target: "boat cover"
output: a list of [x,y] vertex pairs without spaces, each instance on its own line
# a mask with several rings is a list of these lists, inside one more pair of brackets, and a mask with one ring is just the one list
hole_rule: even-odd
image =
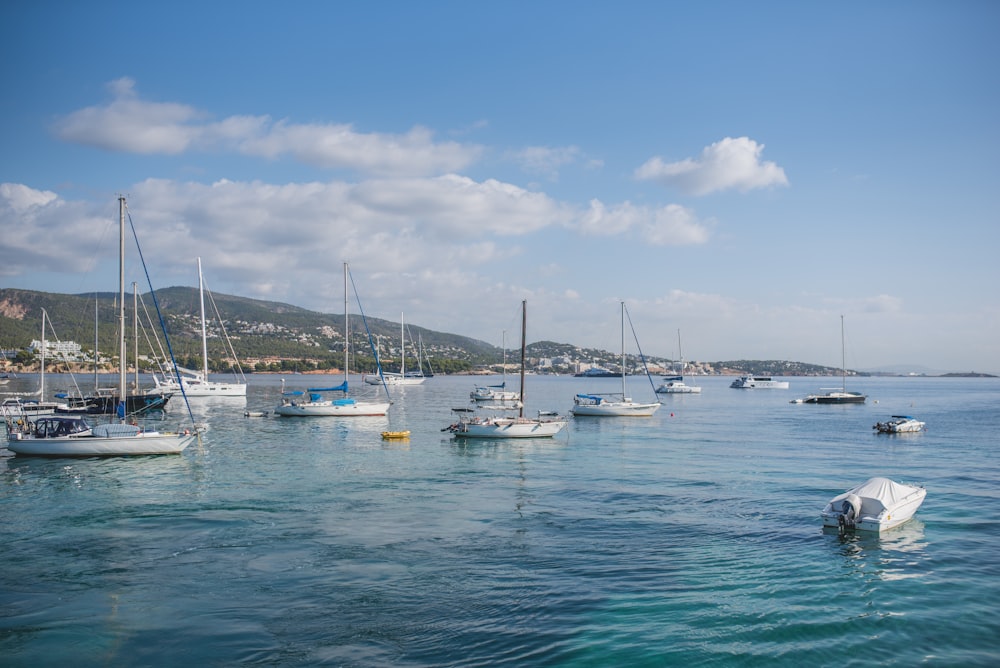
[[116,423],[110,423],[94,426],[91,433],[96,437],[101,437],[110,438],[114,437],[135,436],[141,431],[139,427],[135,425]]
[[340,385],[335,387],[321,388],[308,388],[307,391],[310,392],[330,392],[335,391],[348,392],[348,385],[347,380]]
[[837,503],[845,499],[852,494],[858,496],[862,501],[861,516],[877,516],[885,509],[893,509],[914,492],[918,488],[895,482],[885,477],[874,477],[862,484],[845,492],[831,500],[830,504],[837,508]]

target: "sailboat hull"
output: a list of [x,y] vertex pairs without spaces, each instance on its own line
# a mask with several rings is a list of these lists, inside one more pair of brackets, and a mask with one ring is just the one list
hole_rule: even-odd
[[[188,398],[197,397],[245,397],[247,392],[247,384],[205,380],[203,380],[200,373],[195,377],[181,376],[185,394]],[[180,394],[181,390],[175,379],[164,380],[154,377],[155,387],[147,393],[151,395]]]
[[569,411],[575,416],[590,416],[594,417],[617,416],[624,416],[647,417],[651,416],[660,408],[660,403],[651,403],[647,404],[631,402],[624,402],[604,401],[599,404],[576,404]]
[[855,393],[835,392],[831,392],[824,395],[813,395],[805,398],[802,403],[821,404],[846,404],[865,403],[867,396]]
[[546,438],[554,436],[565,427],[567,421],[561,420],[544,421],[521,418],[490,418],[479,421],[472,421],[462,422],[454,426],[452,430],[456,437],[490,439],[523,438]]
[[24,434],[11,434],[8,439],[7,448],[18,455],[27,456],[68,457],[119,456],[180,454],[196,438],[195,435],[148,432],[125,437],[103,437],[95,436],[38,438]]
[[353,417],[376,416],[386,416],[391,404],[387,402],[362,402],[340,403],[336,401],[320,402],[290,403],[281,405],[275,408],[275,413],[280,416],[287,417],[315,417],[336,416]]

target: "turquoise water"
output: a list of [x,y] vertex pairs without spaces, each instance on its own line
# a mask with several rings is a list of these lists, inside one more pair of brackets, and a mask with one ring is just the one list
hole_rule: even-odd
[[[995,454],[1000,426],[1000,379],[857,379],[850,386],[871,395],[862,406],[792,405],[788,401],[837,383],[831,379],[791,379],[792,390],[732,391],[726,378],[697,378],[702,395],[661,396],[664,405],[653,418],[575,418],[555,440],[464,442],[441,432],[475,384],[469,377],[434,377],[423,386],[393,389],[394,405],[388,418],[245,418],[243,402],[214,402],[197,411],[210,427],[202,442],[177,457],[67,460],[2,457],[0,470],[0,662],[7,666],[119,665],[574,666],[706,666],[997,665],[1000,660],[1000,471]],[[913,521],[880,537],[824,534],[818,514],[828,499],[875,474],[925,485],[929,495]],[[614,390],[618,380],[529,377],[528,408],[569,410],[574,392]],[[929,424],[926,433],[875,435],[870,426],[894,413],[913,414]],[[246,408],[269,410],[278,402],[279,378],[253,376]],[[411,429],[407,442],[381,441],[384,429]],[[636,399],[653,396],[644,379],[629,379]],[[322,384],[316,377],[293,376],[288,385]]]

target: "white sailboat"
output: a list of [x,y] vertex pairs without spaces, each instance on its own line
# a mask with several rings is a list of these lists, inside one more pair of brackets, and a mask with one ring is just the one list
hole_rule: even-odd
[[647,403],[635,402],[626,394],[626,376],[624,335],[625,313],[625,302],[621,301],[621,375],[622,389],[620,393],[606,394],[576,394],[571,412],[575,416],[591,416],[595,417],[626,416],[647,417],[653,415],[660,406],[659,402]]
[[[354,417],[365,416],[385,416],[392,402],[386,401],[364,401],[355,399],[349,395],[348,379],[349,373],[349,337],[348,302],[348,264],[344,262],[344,380],[342,384],[334,387],[320,388],[307,388],[308,400],[302,401],[295,398],[304,395],[303,391],[282,392],[283,398],[282,403],[274,409],[278,416],[290,417],[313,417],[336,416]],[[324,399],[324,393],[337,392],[342,395],[333,399]]]
[[[60,457],[77,456],[121,456],[167,454],[179,454],[197,437],[188,430],[173,432],[147,430],[136,424],[127,424],[122,418],[121,422],[92,426],[84,419],[77,417],[47,416],[32,422],[26,419],[17,421],[7,420],[8,449],[19,455],[52,456]],[[119,198],[120,231],[119,246],[120,263],[119,270],[119,397],[126,397],[125,290],[124,258],[125,254],[125,197]],[[124,404],[120,405],[119,415],[124,417]]]
[[383,380],[386,385],[419,385],[423,383],[425,379],[422,369],[415,372],[407,373],[405,365],[405,328],[402,312],[400,325],[401,329],[400,368],[400,372],[383,372],[380,377],[377,373],[364,376],[364,381],[369,384],[378,385],[383,384]]
[[[450,431],[458,437],[492,439],[519,438],[542,438],[554,436],[566,426],[566,420],[556,415],[539,413],[538,417],[533,419],[524,417],[523,403],[519,402],[516,406],[491,406],[482,408],[497,411],[491,415],[469,415],[466,409],[459,411],[464,415],[457,422],[444,429]],[[523,399],[525,390],[526,331],[526,301],[522,301],[522,328],[520,382],[520,390],[519,397]],[[518,415],[510,416],[503,413],[517,409]]]
[[826,404],[856,404],[865,403],[867,395],[857,392],[848,392],[846,389],[846,361],[844,337],[844,318],[841,314],[842,361],[842,387],[839,389],[834,388],[830,389],[824,394],[810,395],[802,399],[796,399],[791,401],[791,403]]
[[678,345],[680,364],[679,374],[665,377],[662,384],[655,389],[655,393],[661,393],[672,394],[677,393],[684,394],[701,392],[701,386],[689,386],[684,383],[683,378],[683,374],[685,367],[683,360],[683,354],[681,348],[681,342],[680,331],[678,328]]
[[207,335],[204,292],[204,283],[202,269],[201,258],[197,257],[199,283],[203,368],[199,371],[178,367],[180,383],[174,378],[170,377],[161,378],[154,374],[154,387],[148,394],[180,393],[183,385],[183,393],[188,397],[245,397],[247,392],[247,383],[236,381],[217,381],[209,380],[207,345]]
[[503,352],[502,361],[502,383],[497,385],[484,385],[476,386],[470,394],[470,399],[476,402],[497,402],[502,404],[520,402],[520,393],[506,389],[506,348],[505,337],[506,331],[502,329],[502,348]]
[[[64,404],[45,399],[46,354],[47,350],[46,328],[47,312],[43,307],[42,311],[42,329],[40,343],[40,364],[39,389],[32,393],[7,393],[15,395],[4,399],[0,406],[4,416],[18,416],[23,419],[34,416],[51,415]],[[39,397],[36,399],[22,399],[21,397]]]

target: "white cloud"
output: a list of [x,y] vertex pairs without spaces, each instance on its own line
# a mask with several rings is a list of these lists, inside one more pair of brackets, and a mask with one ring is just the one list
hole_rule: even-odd
[[415,127],[405,134],[357,133],[350,124],[321,124],[299,125],[281,121],[274,124],[259,136],[248,136],[239,144],[239,150],[246,154],[274,158],[287,154],[304,163],[324,168],[347,168],[380,175],[438,174],[463,168],[477,159],[481,152],[480,147],[451,142],[435,143],[431,132],[425,128]]
[[784,170],[773,162],[759,160],[764,147],[747,137],[733,138],[728,137],[705,148],[699,160],[688,158],[678,162],[666,163],[659,157],[652,158],[635,170],[635,177],[641,180],[649,180],[677,188],[685,193],[699,196],[722,190],[735,189],[744,192],[757,188],[788,185]]
[[42,207],[56,200],[59,196],[50,191],[39,191],[20,184],[2,183],[0,187],[0,205],[8,207],[18,214],[23,214],[33,209]]
[[130,153],[175,155],[194,150],[208,151],[220,148],[254,156],[276,159],[287,155],[300,162],[323,168],[346,168],[377,175],[416,175],[439,174],[462,169],[478,159],[482,152],[482,147],[452,141],[436,142],[427,128],[415,127],[405,134],[360,133],[349,124],[295,124],[284,120],[275,122],[268,116],[232,116],[217,122],[207,121],[207,115],[188,105],[144,101],[136,95],[134,80],[123,78],[108,84],[114,98],[106,106],[92,106],[73,112],[53,125],[56,135],[64,140],[108,150]]
[[178,154],[187,150],[200,133],[202,129],[192,123],[201,116],[194,108],[182,104],[145,102],[137,98],[134,91],[134,82],[128,78],[122,78],[108,84],[114,95],[112,102],[103,107],[88,107],[74,112],[55,124],[56,134],[62,139],[109,150],[145,154]]
[[589,209],[580,215],[577,224],[581,232],[587,235],[598,236],[622,236],[635,231],[645,243],[661,246],[674,246],[700,244],[708,241],[709,237],[708,227],[697,219],[693,211],[679,205],[673,204],[658,208],[639,207],[627,202],[609,208],[597,199],[591,200]]
[[[86,251],[93,247],[94,234],[106,227],[107,221],[88,213],[86,206],[80,203],[64,201],[54,192],[36,190],[21,184],[3,183],[0,187],[0,229],[4,229],[3,242],[0,246],[0,276],[17,276],[31,272],[75,273],[89,271],[94,265],[94,256]],[[62,243],[70,238],[73,243]],[[68,284],[66,292],[72,291]]]
[[529,174],[544,177],[554,181],[558,179],[560,168],[566,165],[575,163],[582,159],[583,153],[580,148],[575,146],[561,147],[553,147],[535,146],[507,152],[507,157],[520,165],[522,170]]

